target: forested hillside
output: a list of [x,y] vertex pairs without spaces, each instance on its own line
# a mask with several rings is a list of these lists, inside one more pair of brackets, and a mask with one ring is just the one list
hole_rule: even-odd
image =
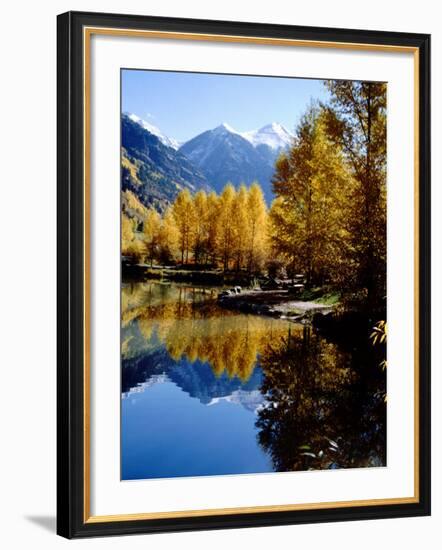
[[122,114],[122,191],[130,190],[144,206],[153,206],[161,212],[176,196],[183,188],[194,192],[202,188],[208,192],[211,188],[203,174],[181,153],[163,143],[159,137],[151,133],[140,124],[131,119],[128,115]]

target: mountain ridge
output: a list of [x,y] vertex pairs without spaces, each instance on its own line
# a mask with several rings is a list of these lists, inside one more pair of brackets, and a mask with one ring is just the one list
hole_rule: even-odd
[[207,192],[214,190],[220,193],[228,181],[236,186],[242,184],[249,185],[256,181],[261,185],[267,204],[270,205],[274,197],[271,184],[275,162],[279,155],[290,146],[293,136],[281,123],[273,122],[265,125],[258,129],[240,133],[226,122],[203,132],[180,145],[177,140],[164,134],[160,129],[132,113],[122,113],[122,191],[130,190],[144,206],[153,206],[161,211],[174,200],[179,191],[186,188],[193,194],[201,188]]
[[131,191],[140,201],[143,205],[148,207],[152,206],[161,211],[176,198],[176,195],[185,188],[194,193],[200,189],[210,192],[212,188],[203,173],[179,151],[165,144],[160,138],[138,122],[134,121],[129,115],[123,113],[121,121],[121,138],[122,152],[121,181],[122,191]]
[[165,145],[171,147],[177,151],[180,145],[178,141],[165,135],[159,128],[152,124],[144,120],[135,114],[133,113],[124,113],[129,119],[138,124],[143,128],[160,139],[161,142]]
[[249,185],[255,181],[260,182],[267,204],[271,203],[273,196],[271,180],[274,172],[274,164],[280,153],[289,146],[293,137],[283,126],[277,123],[270,123],[257,130],[242,133],[238,132],[227,123],[223,123],[213,129],[204,131],[182,145],[179,149],[186,157],[202,171],[208,181],[216,191],[220,192],[226,183],[230,182],[236,186],[242,183]]

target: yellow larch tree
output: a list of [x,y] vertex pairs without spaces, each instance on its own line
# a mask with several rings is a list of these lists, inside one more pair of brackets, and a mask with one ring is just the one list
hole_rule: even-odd
[[164,264],[174,259],[178,249],[179,237],[179,233],[175,219],[171,208],[168,208],[163,215],[159,236],[159,258]]
[[354,183],[341,149],[328,138],[324,125],[323,113],[313,105],[302,119],[298,127],[293,145],[288,155],[284,155],[278,159],[273,184],[277,199],[273,202],[270,214],[270,230],[272,244],[276,252],[285,256],[290,273],[297,271],[304,273],[308,285],[321,284],[325,282],[342,280],[350,245],[348,227],[350,200],[351,193]]
[[248,190],[243,183],[239,188],[234,199],[233,206],[233,248],[232,252],[234,261],[235,270],[238,271],[245,265],[248,236]]
[[192,197],[188,189],[183,189],[178,195],[172,207],[173,216],[174,216],[179,233],[179,248],[181,255],[181,263],[188,263],[189,257],[189,253],[193,245],[195,217],[195,211]]
[[261,270],[264,264],[266,258],[267,244],[267,210],[265,200],[260,186],[256,182],[251,185],[248,193],[247,210],[247,248],[246,252],[247,256],[247,268],[250,273]]
[[137,221],[133,218],[128,217],[124,212],[122,216],[121,238],[122,254],[133,259],[138,262],[141,260],[145,252],[144,240],[138,238],[138,235],[136,231]]
[[143,225],[143,232],[145,244],[146,244],[147,256],[151,266],[153,265],[153,259],[157,256],[158,252],[159,242],[160,238],[161,222],[161,216],[156,210],[151,208],[148,211],[145,219]]
[[380,82],[341,81],[327,81],[326,85],[331,96],[329,103],[323,107],[327,132],[331,140],[344,151],[356,185],[352,196],[353,214],[351,219],[353,276],[351,292],[354,299],[371,311],[385,309],[386,279],[386,137],[387,84]]
[[234,227],[234,215],[233,210],[236,193],[232,184],[228,183],[224,188],[220,196],[219,201],[219,251],[224,270],[228,270],[233,251]]
[[194,231],[193,248],[194,262],[197,264],[201,263],[205,251],[207,238],[207,195],[202,189],[193,196],[194,214]]
[[219,233],[220,226],[219,222],[220,202],[218,197],[215,192],[211,192],[207,198],[206,230],[207,231],[206,250],[207,260],[214,264],[216,263],[216,257],[218,249]]

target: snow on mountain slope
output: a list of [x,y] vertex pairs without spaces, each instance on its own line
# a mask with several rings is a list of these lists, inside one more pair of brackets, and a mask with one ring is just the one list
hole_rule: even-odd
[[279,123],[275,122],[266,125],[259,129],[244,132],[240,132],[236,130],[226,122],[224,122],[213,130],[214,134],[219,135],[235,134],[244,138],[255,147],[262,145],[266,145],[273,150],[279,150],[287,147],[292,143],[293,136],[284,126]]
[[177,150],[163,143],[161,139],[139,123],[134,121],[132,117],[123,114],[121,118],[122,174],[122,190],[132,192],[144,206],[153,206],[162,211],[166,205],[174,201],[179,191],[186,188],[192,193],[200,189],[210,192],[212,188],[200,170],[187,158]]
[[136,115],[131,113],[126,113],[129,118],[134,122],[138,124],[143,128],[150,132],[152,134],[159,138],[162,143],[167,146],[171,147],[177,151],[180,145],[175,139],[174,139],[164,135],[157,127],[147,122]]
[[278,123],[273,122],[259,129],[242,133],[241,135],[254,146],[265,145],[269,146],[273,150],[283,149],[290,145],[293,137],[292,135],[285,127]]
[[257,130],[246,132],[239,132],[225,122],[215,128],[204,132],[183,144],[179,150],[195,165],[200,169],[217,192],[221,191],[228,181],[236,185],[243,183],[248,185],[255,181],[259,182],[263,190],[267,203],[270,204],[273,198],[271,179],[274,172],[274,164],[279,154],[290,145],[293,137],[291,133],[280,124],[276,123],[269,124]]
[[206,131],[190,140],[180,147],[179,151],[183,154],[195,165],[200,169],[214,189],[218,192],[222,191],[227,182],[237,185],[244,183],[248,185],[255,181],[260,181],[267,198],[271,201],[270,192],[270,181],[273,170],[273,166],[259,149],[255,147],[240,134],[226,124],[222,124],[211,130]]

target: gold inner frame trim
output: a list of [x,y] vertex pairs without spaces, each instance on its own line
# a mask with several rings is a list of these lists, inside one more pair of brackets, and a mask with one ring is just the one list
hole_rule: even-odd
[[[84,103],[84,228],[84,398],[83,410],[84,430],[84,523],[93,523],[217,516],[222,515],[329,509],[400,504],[410,504],[419,502],[419,49],[414,47],[343,42],[315,41],[261,37],[248,37],[231,35],[123,29],[100,27],[85,27],[83,31]],[[90,450],[91,446],[90,413],[90,246],[90,170],[91,163],[90,150],[91,39],[92,35],[97,35],[213,42],[312,48],[321,48],[394,53],[412,53],[414,65],[414,344],[414,496],[379,499],[259,506],[126,514],[91,516]]]

